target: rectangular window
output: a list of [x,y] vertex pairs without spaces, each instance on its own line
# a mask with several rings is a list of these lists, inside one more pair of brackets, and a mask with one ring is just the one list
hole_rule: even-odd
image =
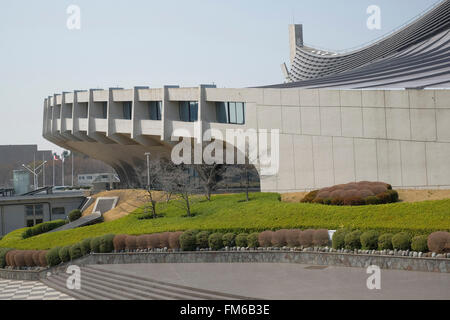
[[227,107],[227,103],[223,102],[217,102],[216,104],[216,108],[217,122],[220,123],[228,123],[228,116]]
[[216,114],[217,122],[219,123],[236,124],[241,125],[245,124],[245,103],[237,102],[216,102]]
[[123,118],[126,120],[131,120],[132,118],[132,102],[124,102],[123,105]]
[[162,119],[161,114],[162,106],[162,102],[160,101],[153,101],[149,102],[149,116],[150,120],[160,120]]
[[65,215],[65,208],[63,207],[55,207],[57,208],[52,208],[52,215]]
[[180,102],[179,105],[179,110],[180,120],[186,122],[193,122],[198,121],[198,102]]
[[43,209],[43,205],[41,204],[38,204],[34,205],[26,205],[25,207],[26,223],[27,227],[31,227],[35,225],[39,224],[43,222],[43,216],[44,214]]
[[108,103],[107,102],[103,102],[101,106],[102,108],[102,117],[103,119],[107,119],[108,105]]

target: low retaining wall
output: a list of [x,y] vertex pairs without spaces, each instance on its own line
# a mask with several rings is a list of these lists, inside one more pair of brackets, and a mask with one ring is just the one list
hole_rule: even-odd
[[37,280],[45,278],[48,272],[55,273],[65,272],[68,265],[78,265],[76,266],[111,264],[137,264],[146,263],[150,264],[163,263],[293,263],[311,265],[366,268],[372,265],[377,265],[382,269],[445,273],[450,273],[450,259],[422,258],[395,256],[387,256],[356,254],[339,253],[276,251],[202,251],[198,252],[125,253],[93,254],[63,265],[46,270],[38,271],[0,270],[0,278],[20,280]]

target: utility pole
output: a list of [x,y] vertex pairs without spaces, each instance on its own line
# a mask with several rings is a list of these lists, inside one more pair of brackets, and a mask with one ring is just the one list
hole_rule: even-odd
[[146,152],[148,153],[145,153],[145,155],[147,159],[147,189],[150,190],[150,157],[151,153],[150,152]]

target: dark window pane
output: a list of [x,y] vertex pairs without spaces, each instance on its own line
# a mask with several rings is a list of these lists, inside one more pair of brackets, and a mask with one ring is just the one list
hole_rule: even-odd
[[190,122],[194,122],[198,120],[198,103],[196,102],[191,102],[190,105],[190,116],[189,118]]
[[153,101],[149,103],[149,108],[150,120],[161,120],[161,102],[159,101]]
[[27,217],[33,217],[34,215],[34,206],[25,206],[25,212]]
[[230,102],[229,105],[229,123],[235,124],[236,122],[236,103],[234,103]]
[[133,119],[132,118],[132,103],[130,102],[124,102],[123,105],[124,119],[129,120]]
[[187,102],[180,102],[179,105],[180,120],[182,121],[189,122],[189,114],[190,116],[189,107],[189,103]]
[[103,102],[105,103],[102,103],[102,111],[103,119],[107,119],[107,102]]
[[52,215],[65,215],[65,208],[63,207],[59,207],[55,208],[52,208]]
[[226,103],[222,102],[217,102],[216,104],[216,108],[217,122],[220,123],[226,123],[228,122],[227,113]]
[[34,225],[34,220],[27,220],[26,224],[27,226],[28,227],[33,227]]
[[244,124],[245,122],[245,104],[243,103],[236,103],[236,123],[239,124]]
[[36,224],[40,224],[43,223],[43,219],[36,219]]
[[35,215],[38,216],[42,216],[43,214],[43,205],[36,205],[35,208]]

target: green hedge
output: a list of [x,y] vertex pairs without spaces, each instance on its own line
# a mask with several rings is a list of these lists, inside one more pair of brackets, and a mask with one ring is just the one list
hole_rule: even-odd
[[22,238],[25,239],[33,237],[50,231],[58,228],[68,223],[64,220],[54,220],[56,221],[45,222],[26,229],[22,234]]
[[74,210],[73,210],[69,213],[68,218],[70,222],[73,222],[81,218],[82,216],[82,212],[78,209]]
[[219,250],[223,248],[224,247],[224,243],[223,239],[224,235],[221,233],[215,233],[209,236],[209,247],[214,250]]

